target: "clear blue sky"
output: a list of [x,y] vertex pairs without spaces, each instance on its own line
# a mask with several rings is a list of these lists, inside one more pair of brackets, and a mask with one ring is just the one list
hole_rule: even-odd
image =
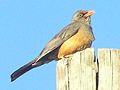
[[0,78],[0,89],[3,90],[56,90],[56,62],[54,61],[50,63],[32,70],[29,72],[25,74],[14,82],[10,83],[10,75],[12,72],[36,57],[40,52],[46,43],[58,32],[66,25],[69,24],[72,16],[75,11],[80,9],[95,10],[96,14],[92,16],[92,23],[93,31],[95,35],[96,39],[92,46],[97,52],[97,48],[120,48],[120,1],[118,0],[0,0],[0,73],[1,71]]

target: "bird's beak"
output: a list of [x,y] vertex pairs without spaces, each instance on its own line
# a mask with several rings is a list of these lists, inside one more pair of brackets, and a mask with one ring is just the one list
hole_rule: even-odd
[[89,11],[83,16],[88,17],[89,17],[95,13],[96,12],[92,10],[90,11]]

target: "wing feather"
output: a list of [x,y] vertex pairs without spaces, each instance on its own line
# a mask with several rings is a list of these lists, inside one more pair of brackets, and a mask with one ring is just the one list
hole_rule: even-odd
[[63,28],[58,34],[53,37],[53,39],[48,42],[45,47],[40,54],[40,55],[39,59],[40,58],[44,56],[57,48],[65,41],[75,34],[76,33],[77,33],[80,27],[80,26],[79,22],[75,22],[73,23],[72,23]]

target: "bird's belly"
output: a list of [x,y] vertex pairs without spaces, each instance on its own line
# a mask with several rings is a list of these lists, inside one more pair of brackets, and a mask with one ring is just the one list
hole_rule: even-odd
[[76,51],[80,51],[90,47],[91,45],[91,41],[89,36],[84,34],[85,33],[80,32],[82,33],[78,33],[73,36],[63,43],[59,49],[58,54],[58,59],[60,59],[67,55],[75,53]]

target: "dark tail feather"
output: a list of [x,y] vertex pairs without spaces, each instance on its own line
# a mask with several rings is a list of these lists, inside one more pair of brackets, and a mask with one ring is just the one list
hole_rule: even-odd
[[[41,58],[39,56],[36,58],[34,58],[36,59],[23,66],[11,74],[11,82],[15,80],[22,75],[33,68],[37,67],[50,62],[54,60],[55,59],[48,59],[51,57],[47,57],[50,55],[48,53],[48,56],[45,56]],[[36,61],[37,61],[37,62],[36,63]]]
[[23,66],[17,70],[13,73],[12,72],[11,78],[11,82],[15,80],[20,76],[26,72],[32,69],[33,68],[35,68],[31,65],[36,61],[31,61],[33,62],[30,62],[27,64]]
[[36,66],[40,66],[46,63],[45,60],[39,60],[37,63],[36,60],[34,60],[25,65],[20,68],[11,74],[11,82],[15,80],[22,75],[33,68],[38,67]]

